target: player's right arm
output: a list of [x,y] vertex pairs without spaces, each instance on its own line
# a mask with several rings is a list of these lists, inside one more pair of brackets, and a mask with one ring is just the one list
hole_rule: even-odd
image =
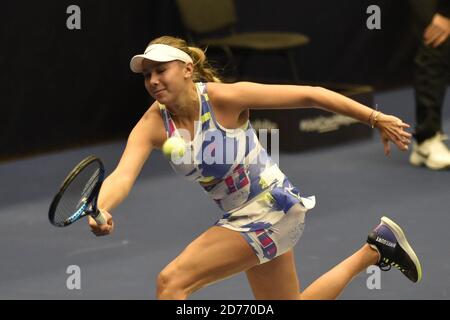
[[[163,122],[160,113],[158,104],[154,103],[139,121],[129,135],[125,149],[117,166],[113,172],[107,177],[103,183],[99,194],[98,203],[98,207],[109,221],[111,219],[109,212],[118,206],[128,196],[144,164],[150,155],[153,149],[160,148],[166,138],[166,134]],[[94,219],[89,219],[89,224],[96,235],[102,235],[110,233],[113,225],[111,220],[107,225],[99,226],[96,224]]]

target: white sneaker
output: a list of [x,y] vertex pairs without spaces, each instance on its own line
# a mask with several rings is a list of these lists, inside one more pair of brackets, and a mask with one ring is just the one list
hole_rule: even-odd
[[446,145],[445,145],[443,141],[448,139],[446,136],[438,132],[435,136],[424,141],[420,144],[414,143],[410,157],[410,163],[416,166],[420,166],[424,165],[430,169],[435,170],[440,170],[450,168],[450,152]]

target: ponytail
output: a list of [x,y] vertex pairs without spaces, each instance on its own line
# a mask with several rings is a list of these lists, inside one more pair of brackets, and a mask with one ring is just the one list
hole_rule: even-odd
[[189,51],[188,53],[192,58],[194,62],[194,81],[200,81],[204,79],[209,82],[222,82],[219,78],[215,69],[211,67],[207,60],[205,53],[203,50],[197,47],[188,47]]

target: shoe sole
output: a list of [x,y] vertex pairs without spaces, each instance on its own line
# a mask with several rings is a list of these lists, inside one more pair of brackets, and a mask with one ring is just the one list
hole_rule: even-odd
[[395,222],[388,218],[384,216],[381,219],[382,222],[390,228],[396,237],[400,246],[401,246],[404,251],[408,254],[415,265],[417,269],[418,277],[417,281],[416,282],[420,281],[422,277],[422,270],[420,262],[417,256],[412,248],[408,242],[404,233],[400,226],[398,226]]
[[440,165],[435,163],[429,159],[426,158],[417,154],[412,154],[409,159],[411,164],[418,167],[422,166],[426,166],[428,168],[432,170],[445,170],[450,168],[450,165]]
[[409,161],[412,165],[417,166],[421,166],[425,164],[426,158],[425,158],[421,156],[416,153],[413,152],[410,156]]

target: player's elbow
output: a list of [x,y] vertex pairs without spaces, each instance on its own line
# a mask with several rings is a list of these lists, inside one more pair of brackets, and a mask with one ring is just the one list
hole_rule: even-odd
[[328,99],[329,97],[329,90],[319,86],[307,86],[305,91],[304,98],[304,102],[308,107],[321,108],[323,107],[324,103],[324,101]]

